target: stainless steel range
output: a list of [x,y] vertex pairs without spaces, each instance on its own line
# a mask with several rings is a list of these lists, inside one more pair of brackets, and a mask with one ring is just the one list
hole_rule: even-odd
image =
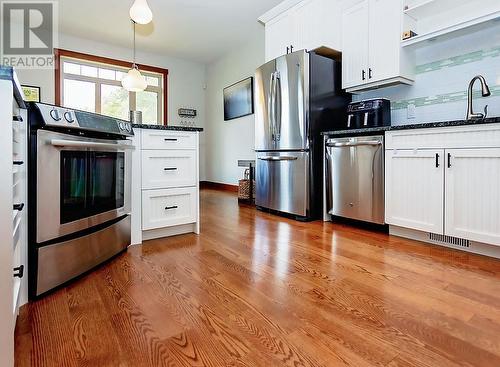
[[130,123],[100,115],[38,103],[33,103],[29,109],[30,130],[29,139],[30,152],[29,173],[29,269],[30,297],[36,297],[82,274],[127,248],[130,244],[131,161],[132,141],[126,138],[134,135]]

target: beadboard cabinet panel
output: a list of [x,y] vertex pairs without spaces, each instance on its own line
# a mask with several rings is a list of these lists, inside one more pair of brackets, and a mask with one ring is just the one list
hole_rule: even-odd
[[456,149],[446,151],[446,156],[450,163],[446,165],[445,206],[446,219],[445,224],[445,234],[451,236],[500,246],[500,149]]
[[443,172],[444,150],[414,150],[412,151],[386,151],[386,223],[393,225],[434,233],[443,233],[444,171]]

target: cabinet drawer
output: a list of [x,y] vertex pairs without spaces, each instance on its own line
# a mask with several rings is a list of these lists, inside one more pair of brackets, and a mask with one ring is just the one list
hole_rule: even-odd
[[170,131],[152,130],[151,131],[143,130],[142,133],[142,149],[196,149],[196,133],[191,133]]
[[182,188],[180,189],[148,190],[142,191],[142,208],[143,230],[148,230],[192,223],[196,222],[197,199],[196,194],[196,188]]
[[496,148],[500,147],[500,124],[485,124],[483,125],[475,125],[418,129],[401,130],[401,131],[394,130],[386,133],[386,149],[448,149],[481,148]]
[[181,187],[196,186],[196,151],[192,150],[158,150],[154,151],[145,149],[142,153],[142,176],[143,178],[142,189],[157,189]]

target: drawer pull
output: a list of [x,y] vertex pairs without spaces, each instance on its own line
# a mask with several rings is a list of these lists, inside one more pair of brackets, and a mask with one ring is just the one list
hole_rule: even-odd
[[167,167],[169,168],[164,168],[164,171],[175,171],[178,169],[175,167]]
[[22,116],[18,115],[14,115],[16,116],[13,116],[13,121],[19,122],[23,122],[23,120]]
[[170,141],[175,142],[179,140],[176,138],[164,138],[164,141]]
[[176,209],[179,207],[175,205],[176,206],[169,206],[165,207],[165,210],[169,210]]
[[13,161],[13,165],[22,165],[25,163],[22,161]]
[[13,206],[13,210],[22,211],[25,205],[24,203],[19,203],[21,204],[14,204]]
[[13,277],[23,278],[24,274],[24,265],[22,265],[13,269],[14,271]]

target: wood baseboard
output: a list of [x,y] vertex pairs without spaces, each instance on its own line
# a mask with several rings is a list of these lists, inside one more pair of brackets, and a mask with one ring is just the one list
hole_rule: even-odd
[[238,191],[238,187],[237,185],[233,185],[227,184],[208,181],[200,181],[200,189],[211,189],[215,190],[233,192],[237,193]]

